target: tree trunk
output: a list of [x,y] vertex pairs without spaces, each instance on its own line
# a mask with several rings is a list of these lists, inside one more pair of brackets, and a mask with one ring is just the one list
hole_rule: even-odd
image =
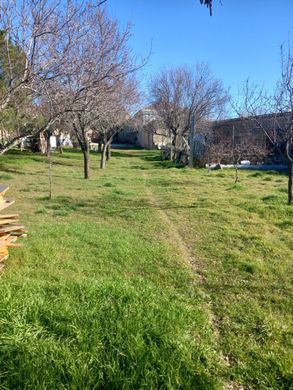
[[[37,151],[43,154],[47,154],[48,146],[48,138],[46,138],[45,133],[40,133],[36,138],[35,146],[35,150],[33,151]],[[33,148],[34,150],[34,145]]]
[[180,154],[181,149],[180,140],[179,134],[176,132],[174,139],[174,151],[173,160],[176,164],[179,161],[181,152]]
[[101,155],[100,166],[101,169],[105,169],[106,158],[106,154],[107,148],[106,144],[104,142]]
[[47,134],[46,141],[46,153],[48,158],[51,154],[51,146],[50,139],[51,135],[49,134]]
[[293,204],[293,162],[291,161],[289,161],[288,166],[289,170],[288,181],[288,203],[289,205]]
[[189,141],[189,147],[190,147],[189,151],[188,166],[190,168],[194,168],[194,162],[195,136],[195,121],[194,116],[192,116],[190,128]]
[[[291,139],[287,141],[286,146],[286,156],[288,163],[288,203],[289,205],[293,204],[293,152],[292,154],[293,148],[293,139]],[[292,135],[293,133],[293,128],[292,130]]]
[[89,148],[87,144],[82,150],[83,154],[84,162],[84,179],[89,179],[90,175],[90,157]]
[[80,135],[76,126],[75,122],[73,122],[73,130],[77,137],[78,143],[83,154],[83,158],[84,162],[83,166],[84,168],[84,179],[89,179],[90,177],[90,148],[88,139],[84,128],[82,130],[82,134]]
[[183,153],[182,150],[179,150],[176,154],[176,161],[175,159],[176,164],[178,164],[182,163],[182,157]]
[[63,150],[61,138],[60,134],[58,134],[56,138],[57,138],[57,149],[60,154],[63,154]]
[[106,159],[108,162],[111,158],[111,144],[109,144],[106,148]]
[[48,170],[49,188],[49,198],[51,201],[52,197],[52,158],[51,149],[50,134],[47,135],[46,145],[46,149],[48,165]]
[[173,161],[174,157],[174,149],[173,144],[171,144],[170,153],[170,160]]
[[238,182],[239,178],[238,171],[238,167],[237,162],[234,166],[235,170],[235,179],[234,184],[236,184]]
[[98,144],[98,152],[102,152],[102,144],[100,141]]
[[174,155],[173,137],[173,133],[170,129],[169,131],[170,145],[170,160],[173,161]]

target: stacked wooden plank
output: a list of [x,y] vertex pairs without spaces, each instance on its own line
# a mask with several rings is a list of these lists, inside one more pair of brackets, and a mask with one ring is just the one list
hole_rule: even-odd
[[[22,245],[16,243],[18,238],[26,236],[27,231],[26,231],[24,226],[19,223],[17,214],[9,214],[1,215],[0,213],[0,263],[7,259],[9,255],[9,248],[18,247]],[[8,200],[4,198],[5,195],[10,188],[7,186],[0,185],[0,211],[2,211],[14,203],[14,201]]]

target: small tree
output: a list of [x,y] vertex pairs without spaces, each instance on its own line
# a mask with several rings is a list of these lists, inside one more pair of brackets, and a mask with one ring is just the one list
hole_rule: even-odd
[[216,132],[218,131],[211,132],[206,152],[206,159],[211,162],[215,162],[219,164],[224,163],[232,163],[235,170],[235,185],[239,180],[239,176],[238,167],[242,160],[250,160],[251,158],[262,159],[269,153],[265,142],[260,142],[255,135],[253,129],[250,128],[251,123],[246,120],[244,126],[246,127],[245,136],[238,136],[233,125],[232,132]]
[[279,154],[282,160],[288,163],[288,203],[293,204],[293,60],[291,42],[286,45],[281,47],[281,76],[276,88],[274,95],[269,95],[261,88],[254,84],[251,84],[248,80],[245,84],[242,95],[242,99],[238,105],[233,106],[240,117],[249,117],[250,121],[258,126],[263,132],[271,145]]

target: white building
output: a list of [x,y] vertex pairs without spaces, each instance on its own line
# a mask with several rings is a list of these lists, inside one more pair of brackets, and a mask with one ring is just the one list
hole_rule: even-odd
[[164,146],[169,142],[168,134],[167,130],[163,128],[159,124],[158,117],[157,113],[155,109],[151,107],[147,107],[142,109],[136,113],[133,119],[138,132],[137,142],[140,146],[146,149],[160,149]]

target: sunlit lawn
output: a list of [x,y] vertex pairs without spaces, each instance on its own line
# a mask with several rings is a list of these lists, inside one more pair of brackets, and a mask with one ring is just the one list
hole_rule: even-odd
[[28,153],[12,152],[0,158],[0,181],[11,186],[10,196],[17,202],[8,212],[17,211],[30,232],[21,249],[13,249],[0,280],[0,388],[72,389],[179,389],[238,389],[242,388],[265,389],[289,389],[292,384],[292,291],[293,207],[286,205],[286,176],[272,172],[265,173],[240,171],[240,185],[233,185],[233,170],[210,172],[204,170],[181,168],[160,160],[157,151],[115,151],[105,171],[98,169],[98,154],[91,155],[92,177],[87,181],[82,178],[82,155],[77,152],[67,152],[53,157],[53,200],[48,199],[48,171],[45,157]]

